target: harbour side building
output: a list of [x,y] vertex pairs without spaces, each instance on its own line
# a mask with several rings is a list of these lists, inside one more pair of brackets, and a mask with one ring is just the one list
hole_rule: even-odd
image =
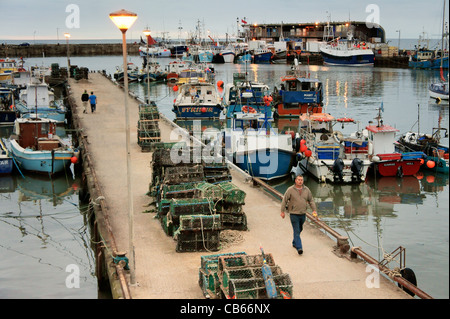
[[242,24],[242,28],[239,36],[247,41],[256,40],[263,40],[268,43],[272,43],[280,41],[286,41],[288,49],[293,50],[318,51],[317,43],[334,39],[339,37],[345,39],[351,34],[355,39],[376,45],[385,43],[385,30],[379,25],[370,24],[365,22],[351,21],[346,21],[342,22],[324,22],[302,23],[247,24]]

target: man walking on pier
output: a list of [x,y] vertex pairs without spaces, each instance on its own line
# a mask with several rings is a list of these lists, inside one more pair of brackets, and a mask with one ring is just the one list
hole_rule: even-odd
[[91,92],[91,96],[90,94],[89,98],[91,106],[91,112],[94,113],[96,109],[97,99],[97,98],[94,94],[94,92]]
[[307,205],[309,204],[313,211],[313,216],[317,216],[315,203],[311,191],[307,186],[303,185],[304,179],[302,175],[297,175],[295,179],[295,184],[288,188],[283,198],[281,205],[281,217],[285,219],[285,212],[289,212],[291,222],[293,229],[293,247],[297,249],[298,254],[301,255],[303,252],[302,242],[300,237],[306,217]]
[[84,92],[81,97],[81,98],[83,105],[84,108],[83,113],[87,113],[87,107],[89,99],[89,93],[88,95],[87,90],[84,90]]

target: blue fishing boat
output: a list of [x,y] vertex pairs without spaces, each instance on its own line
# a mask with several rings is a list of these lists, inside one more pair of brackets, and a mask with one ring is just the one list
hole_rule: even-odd
[[375,57],[374,53],[367,43],[358,41],[353,38],[353,32],[349,31],[345,39],[338,37],[320,48],[320,52],[326,65],[349,66],[374,66]]
[[292,138],[290,134],[279,134],[276,130],[272,128],[269,122],[271,119],[267,117],[267,113],[262,112],[252,113],[237,112],[233,115],[231,126],[223,131],[223,135],[225,146],[225,154],[230,159],[232,158],[234,164],[252,176],[260,178],[264,180],[271,180],[284,177],[290,173],[295,157],[295,153],[293,149]]
[[180,86],[178,95],[174,103],[173,111],[178,119],[188,119],[193,118],[197,119],[214,118],[219,118],[222,110],[221,99],[214,85],[210,83],[202,82],[192,82],[192,81]]
[[310,113],[321,113],[323,104],[323,88],[321,80],[311,78],[305,71],[302,72],[298,70],[298,62],[296,58],[291,71],[285,76],[281,77],[281,83],[280,90],[274,90],[273,95],[274,104],[276,111],[276,115],[279,117],[291,117],[298,118],[301,114]]
[[13,159],[10,155],[8,150],[2,140],[0,138],[0,175],[9,174],[11,174],[13,169]]
[[55,134],[56,130],[56,121],[49,119],[26,119],[20,118],[15,121],[14,128],[14,133],[10,139],[11,153],[15,161],[20,168],[26,171],[45,173],[51,175],[61,172],[72,162],[76,162],[73,157],[77,158],[79,152]]
[[441,57],[439,52],[433,51],[425,48],[417,50],[414,54],[410,56],[410,59],[408,63],[409,67],[416,69],[440,69],[441,67],[445,69],[449,69],[448,55]]
[[66,110],[64,106],[60,101],[56,101],[54,94],[49,87],[47,83],[34,79],[31,83],[27,84],[26,89],[20,90],[19,99],[16,103],[15,106],[22,118],[37,118],[50,119],[55,121],[58,123],[65,123],[66,114]]
[[253,63],[270,63],[273,55],[273,53],[268,47],[266,41],[260,40],[254,40],[249,42],[249,50],[252,54],[253,59]]
[[246,73],[235,73],[233,76],[233,83],[226,83],[224,90],[222,104],[226,111],[226,117],[230,119],[234,117],[234,113],[240,112],[253,113],[267,113],[268,118],[272,116],[272,112],[270,107],[265,107],[266,105],[265,97],[269,95],[269,87],[263,83],[247,80]]

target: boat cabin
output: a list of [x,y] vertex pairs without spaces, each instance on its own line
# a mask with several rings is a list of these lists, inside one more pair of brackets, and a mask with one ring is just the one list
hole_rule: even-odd
[[380,124],[382,125],[372,125],[366,126],[368,133],[368,137],[370,142],[371,141],[373,145],[373,154],[386,154],[395,153],[395,135],[398,130],[388,125]]
[[45,119],[29,119],[31,120],[23,119],[16,119],[14,131],[18,138],[18,142],[21,147],[26,148],[30,148],[36,150],[52,150],[60,146],[60,141],[55,137],[56,129],[56,121]]

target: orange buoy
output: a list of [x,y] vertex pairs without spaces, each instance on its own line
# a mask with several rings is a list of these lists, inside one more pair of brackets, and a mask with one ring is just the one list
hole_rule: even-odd
[[308,149],[306,145],[304,144],[303,143],[300,147],[300,152],[305,153],[305,151],[309,150]]
[[173,87],[173,91],[176,92],[178,91],[178,86],[176,85],[174,86]]
[[428,162],[426,163],[428,168],[430,168],[430,169],[435,167],[435,165],[436,165],[434,161],[428,160],[430,161],[426,161]]
[[70,161],[71,159],[71,163],[76,164],[78,162],[78,158],[76,156],[72,156],[74,157],[71,157]]
[[224,83],[224,82],[220,80],[217,82],[217,86],[219,87],[223,87]]
[[308,149],[305,151],[305,156],[307,157],[311,157],[312,153],[312,151]]

